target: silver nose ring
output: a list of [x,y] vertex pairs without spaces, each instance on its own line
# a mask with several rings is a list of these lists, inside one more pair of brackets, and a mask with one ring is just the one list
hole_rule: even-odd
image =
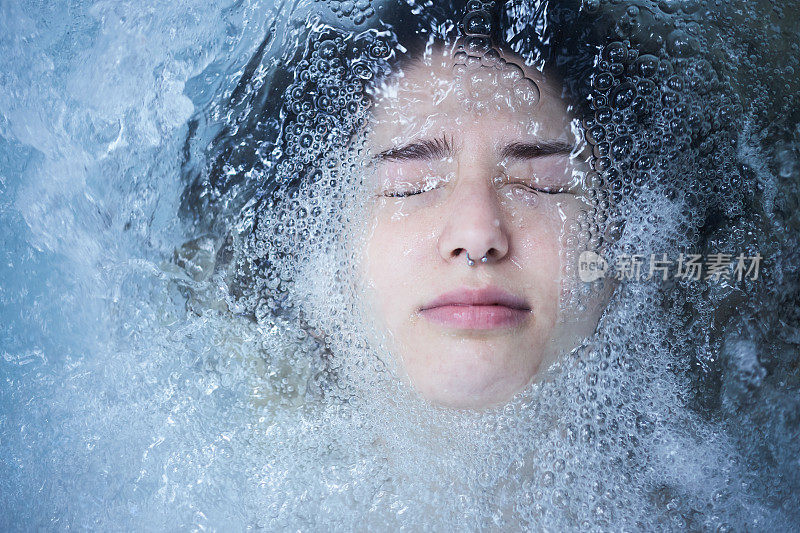
[[[467,263],[470,267],[475,265],[475,261],[469,257],[469,253],[467,252],[466,256],[467,260]],[[485,254],[481,259],[481,263],[486,263],[488,260],[488,254]]]

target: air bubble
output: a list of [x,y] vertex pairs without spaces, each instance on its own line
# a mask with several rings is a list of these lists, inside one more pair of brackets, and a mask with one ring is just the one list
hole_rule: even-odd
[[697,42],[696,38],[690,36],[682,30],[673,30],[667,37],[667,48],[670,54],[676,57],[688,57],[696,54],[699,46]]
[[659,66],[659,59],[655,56],[646,54],[639,57],[636,62],[636,67],[640,75],[646,78],[651,78],[657,74]]
[[620,110],[629,107],[637,96],[636,88],[633,84],[629,83],[622,84],[613,91],[610,96],[610,100],[612,108]]
[[372,69],[365,63],[355,63],[351,66],[351,70],[355,76],[365,80],[372,79],[373,75]]
[[597,89],[601,91],[605,91],[609,89],[613,86],[614,82],[614,76],[609,73],[602,73],[595,76],[593,85]]
[[628,55],[628,49],[622,42],[613,42],[606,46],[603,52],[605,59],[612,63],[623,63],[627,61]]
[[390,54],[390,48],[385,42],[381,40],[377,40],[370,48],[370,54],[373,58],[380,59],[388,57]]
[[490,15],[484,11],[474,11],[465,15],[463,23],[465,34],[469,36],[488,36],[491,32],[491,22]]

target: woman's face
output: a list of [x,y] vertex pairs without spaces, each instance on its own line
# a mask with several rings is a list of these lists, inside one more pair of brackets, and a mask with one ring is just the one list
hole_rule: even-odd
[[372,160],[367,181],[372,197],[364,267],[368,307],[394,356],[417,391],[430,401],[458,408],[481,408],[507,401],[535,378],[558,354],[595,328],[599,313],[586,312],[576,323],[562,320],[562,299],[571,284],[564,276],[564,265],[578,256],[566,249],[567,238],[580,211],[588,209],[582,198],[582,180],[587,168],[581,141],[556,84],[545,81],[538,72],[506,64],[504,71],[493,66],[455,66],[453,57],[441,49],[414,64],[384,88],[375,103],[369,139]]

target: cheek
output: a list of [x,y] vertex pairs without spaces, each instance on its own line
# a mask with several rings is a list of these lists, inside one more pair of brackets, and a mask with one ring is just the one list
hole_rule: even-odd
[[583,202],[569,195],[566,200],[545,199],[537,210],[518,218],[517,226],[526,228],[521,233],[521,239],[528,246],[540,249],[544,255],[557,255],[566,249],[567,243],[571,240],[570,235],[575,235],[577,230],[577,222],[581,211],[585,209]]
[[373,230],[367,236],[364,274],[367,281],[367,286],[373,293],[373,297],[380,311],[387,319],[391,319],[391,315],[407,308],[407,302],[414,293],[411,289],[416,287],[424,277],[425,269],[428,263],[426,250],[430,250],[430,230],[415,217],[399,215],[391,204],[375,212]]
[[512,240],[517,244],[515,256],[518,256],[520,265],[531,265],[530,271],[534,273],[548,273],[555,267],[556,271],[560,261],[559,256],[562,245],[562,222],[554,205],[549,205],[537,211],[518,218],[512,229],[514,236]]
[[515,234],[514,240],[517,244],[513,259],[524,271],[523,278],[527,290],[539,311],[548,317],[545,322],[552,323],[559,308],[565,269],[565,260],[564,249],[570,218],[562,219],[561,213],[567,215],[566,208],[559,211],[557,203],[553,203],[546,205],[541,205],[542,209],[519,219],[513,230]]

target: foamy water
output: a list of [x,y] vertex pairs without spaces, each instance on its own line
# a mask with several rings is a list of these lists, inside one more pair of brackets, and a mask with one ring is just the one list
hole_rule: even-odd
[[[581,13],[608,35],[594,68],[586,131],[605,185],[588,195],[595,217],[574,230],[576,243],[597,245],[602,223],[614,227],[615,239],[603,252],[610,265],[627,255],[732,254],[763,255],[759,279],[621,282],[595,333],[504,406],[477,413],[432,407],[396,378],[388,344],[368,336],[352,277],[357,258],[341,236],[359,240],[364,157],[358,132],[370,116],[361,89],[387,76],[385,59],[400,43],[388,32],[374,30],[380,6],[362,2],[289,3],[249,2],[171,2],[155,5],[118,1],[87,3],[6,3],[0,7],[0,219],[2,223],[0,309],[0,523],[4,530],[55,529],[366,530],[792,530],[800,525],[798,276],[799,270],[797,68],[797,8],[788,1],[763,12],[746,2],[585,2]],[[545,10],[510,1],[511,32],[534,28]],[[286,113],[266,113],[276,100]],[[303,61],[288,77],[283,67]]]

